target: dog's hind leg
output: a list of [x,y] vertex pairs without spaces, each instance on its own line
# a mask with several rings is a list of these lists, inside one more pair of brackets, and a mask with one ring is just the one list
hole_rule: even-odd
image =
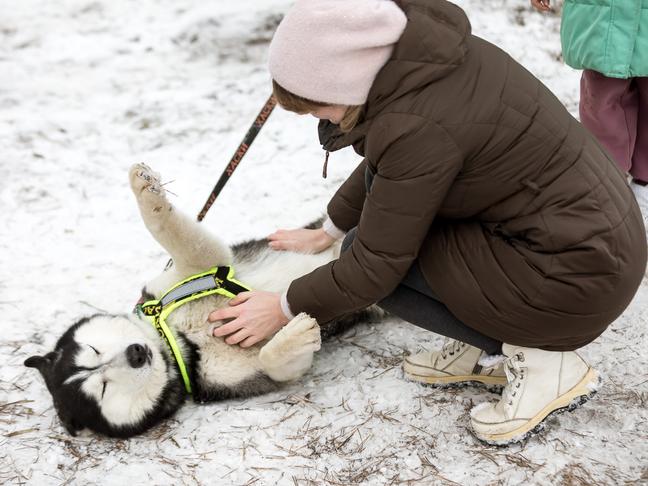
[[269,342],[264,345],[259,354],[259,360],[266,374],[276,381],[289,381],[301,377],[311,366],[314,352],[318,351],[321,345],[320,330],[316,320],[302,312],[293,319],[276,334]]
[[171,203],[167,200],[165,190],[160,181],[159,175],[144,164],[136,164],[131,167],[129,174],[130,184],[136,197],[144,223],[155,239],[166,249],[173,259],[178,277],[182,278],[200,272],[217,265],[229,265],[232,261],[232,253],[229,247],[209,232],[197,222],[174,208]]

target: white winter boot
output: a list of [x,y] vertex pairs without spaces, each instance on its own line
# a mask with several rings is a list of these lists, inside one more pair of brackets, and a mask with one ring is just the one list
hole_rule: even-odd
[[504,368],[508,382],[498,403],[481,403],[471,410],[471,423],[473,431],[477,438],[488,443],[500,445],[516,442],[541,429],[543,420],[553,412],[571,410],[583,403],[595,392],[598,384],[598,374],[575,352],[553,352],[504,344],[503,351],[508,358],[504,364]]
[[502,364],[503,359],[498,362],[480,364],[480,359],[486,356],[480,349],[456,340],[448,340],[440,351],[423,352],[405,358],[403,365],[406,378],[425,383],[437,385],[445,385],[472,382],[478,382],[488,385],[503,385],[507,383]]

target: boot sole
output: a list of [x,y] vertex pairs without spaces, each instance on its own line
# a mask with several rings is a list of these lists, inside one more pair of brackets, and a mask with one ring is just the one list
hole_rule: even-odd
[[481,441],[491,445],[501,446],[505,446],[528,439],[528,438],[541,432],[545,427],[545,421],[554,414],[557,415],[567,411],[571,412],[578,408],[585,403],[596,394],[596,388],[600,382],[600,378],[594,369],[590,368],[588,372],[582,380],[570,390],[553,401],[545,407],[537,414],[525,424],[510,432],[501,434],[478,434],[471,426],[471,431],[475,437]]
[[467,385],[473,384],[480,385],[484,385],[488,387],[503,387],[507,382],[506,377],[497,377],[485,375],[484,376],[476,375],[467,375],[463,376],[459,375],[440,377],[414,374],[412,373],[404,372],[405,377],[409,380],[440,387],[445,387]]

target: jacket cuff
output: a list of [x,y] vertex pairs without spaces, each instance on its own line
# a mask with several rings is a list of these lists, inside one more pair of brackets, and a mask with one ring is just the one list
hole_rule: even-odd
[[344,237],[346,233],[335,225],[329,215],[325,220],[322,225],[322,229],[330,236],[336,240],[340,240]]
[[290,306],[287,300],[287,291],[285,291],[281,296],[280,302],[281,306],[281,308],[285,316],[290,320],[292,320],[295,316],[292,312],[290,308]]

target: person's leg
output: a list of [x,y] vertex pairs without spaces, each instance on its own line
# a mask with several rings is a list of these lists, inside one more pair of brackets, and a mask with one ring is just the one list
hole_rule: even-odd
[[581,90],[579,110],[581,122],[597,139],[617,163],[624,172],[629,172],[632,166],[632,155],[635,147],[637,131],[637,100],[638,96],[636,87],[632,80],[609,78],[595,71],[584,70],[581,80]]
[[[491,386],[502,386],[506,381],[502,365],[502,343],[486,336],[470,328],[456,318],[436,297],[429,287],[415,262],[401,284],[386,298],[377,303],[379,307],[396,316],[425,329],[447,337],[447,341],[439,351],[426,351],[405,357],[403,365],[404,374],[408,379],[434,385],[443,385],[476,382]],[[342,252],[348,251],[356,235],[355,227],[347,234],[341,248]],[[483,362],[485,352],[489,355],[499,355],[491,364]]]
[[638,108],[637,137],[632,160],[632,166],[630,173],[637,182],[645,184],[648,183],[648,77],[643,77],[639,78],[635,78],[638,94]]
[[[376,304],[388,312],[405,320],[419,327],[473,346],[484,351],[490,355],[501,355],[501,341],[488,337],[469,327],[454,316],[443,303],[438,300],[428,286],[416,261],[402,282],[390,295]],[[347,234],[342,244],[341,251],[345,251],[351,246],[356,234],[356,228],[352,228]]]
[[467,326],[453,315],[444,304],[437,300],[405,285],[400,285],[388,296],[376,304],[388,312],[424,329],[468,344],[484,351],[490,355],[498,355],[502,353],[502,343],[479,332]]

